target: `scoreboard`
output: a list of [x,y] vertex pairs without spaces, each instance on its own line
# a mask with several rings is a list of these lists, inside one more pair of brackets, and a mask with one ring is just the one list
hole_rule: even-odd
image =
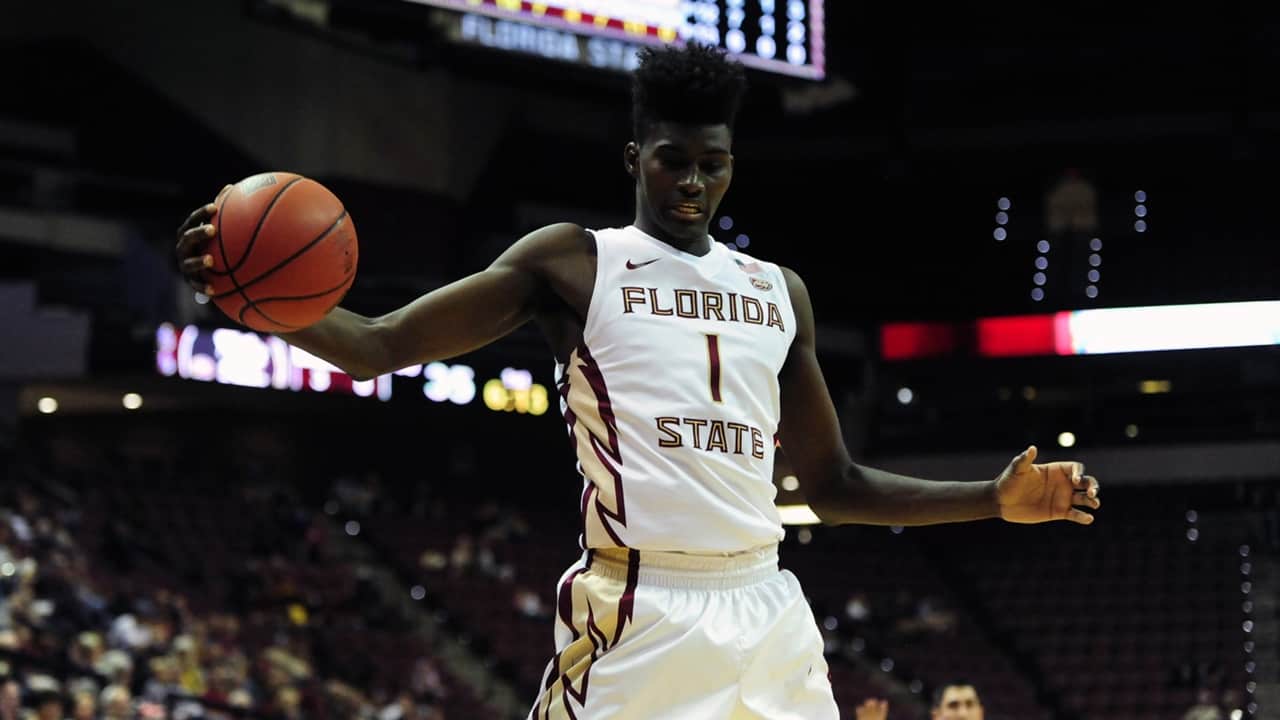
[[634,53],[640,46],[693,41],[722,47],[746,66],[768,72],[815,80],[825,77],[823,0],[549,0],[543,3],[526,0],[402,0],[448,11],[440,21],[452,41],[616,70],[628,70],[635,66]]

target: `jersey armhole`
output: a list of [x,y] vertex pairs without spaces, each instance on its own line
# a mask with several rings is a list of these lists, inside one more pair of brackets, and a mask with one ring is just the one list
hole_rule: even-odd
[[601,258],[603,251],[600,237],[596,231],[583,228],[590,237],[595,246],[595,259],[596,265],[591,296],[588,303],[586,316],[583,327],[583,343],[587,344],[587,339],[592,336],[596,323],[596,318],[599,314],[598,305],[602,300],[601,288],[603,281],[603,277]]
[[786,304],[787,312],[789,317],[784,319],[788,321],[788,345],[793,343],[798,333],[797,318],[786,275],[782,270],[781,266],[775,263],[768,263],[771,270],[775,277],[777,282],[782,291],[782,296]]

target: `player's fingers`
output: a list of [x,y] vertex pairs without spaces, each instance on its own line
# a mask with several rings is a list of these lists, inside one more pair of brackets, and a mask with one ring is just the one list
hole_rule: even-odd
[[1101,507],[1101,503],[1099,499],[1090,496],[1084,492],[1075,492],[1072,496],[1072,504],[1075,506],[1087,507],[1095,510]]
[[211,255],[205,254],[187,258],[181,261],[180,268],[183,274],[189,276],[197,276],[213,265],[213,259]]
[[1093,515],[1072,507],[1068,512],[1065,519],[1083,525],[1091,525],[1095,517]]
[[193,211],[178,229],[177,233],[180,237],[188,230],[204,223],[207,219],[211,218],[216,214],[217,208],[216,204],[211,203],[202,206]]
[[1084,489],[1084,467],[1083,463],[1077,462],[1071,462],[1068,469],[1073,485],[1078,488]]
[[213,297],[214,293],[213,287],[207,283],[203,277],[189,275],[185,278],[194,292],[202,294],[208,297]]
[[213,237],[217,231],[215,226],[211,224],[203,224],[184,232],[180,235],[174,252],[180,260],[184,260],[195,255],[198,247]]
[[1098,497],[1100,490],[1099,484],[1095,477],[1091,476],[1084,476],[1084,483],[1083,485],[1086,493],[1091,497]]

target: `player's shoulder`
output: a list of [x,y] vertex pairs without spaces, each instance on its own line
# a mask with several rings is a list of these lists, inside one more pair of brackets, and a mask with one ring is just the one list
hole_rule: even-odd
[[568,222],[561,222],[543,226],[528,233],[519,239],[513,247],[525,256],[545,258],[562,258],[575,255],[594,256],[596,252],[596,242],[592,233],[580,225]]

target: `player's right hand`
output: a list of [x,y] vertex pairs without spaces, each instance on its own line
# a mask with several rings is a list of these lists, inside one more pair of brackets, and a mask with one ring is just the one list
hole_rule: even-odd
[[888,702],[885,700],[869,699],[856,708],[856,720],[885,720],[888,716]]
[[234,186],[226,185],[219,194],[214,202],[204,205],[192,212],[177,230],[177,242],[175,248],[175,257],[178,269],[195,291],[207,295],[212,295],[212,290],[204,273],[212,264],[212,256],[206,253],[208,242],[216,236],[217,230],[214,220],[218,205],[223,197]]

